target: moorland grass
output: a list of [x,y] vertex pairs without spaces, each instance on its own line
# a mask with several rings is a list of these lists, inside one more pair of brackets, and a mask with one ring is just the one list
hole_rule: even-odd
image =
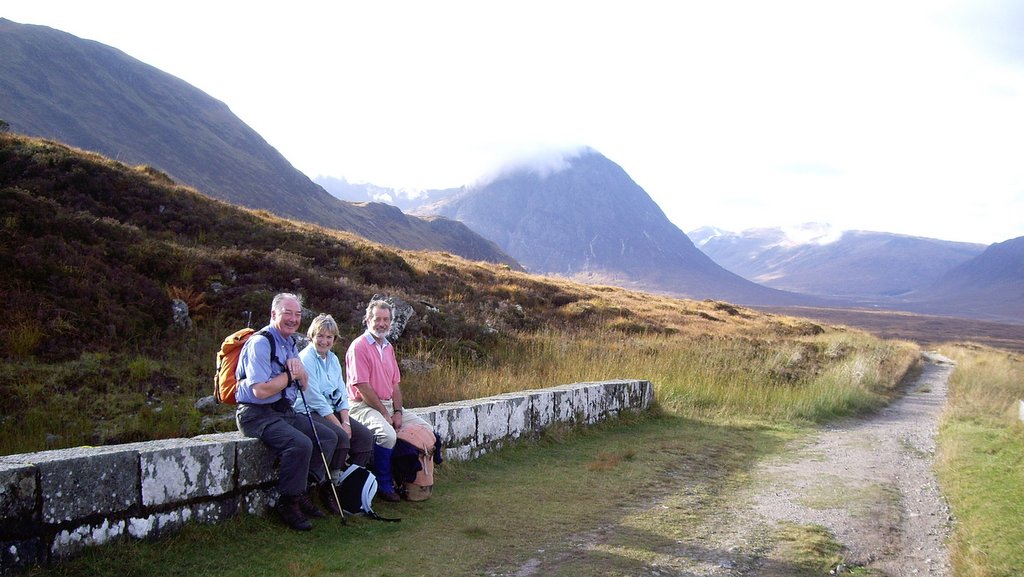
[[[876,409],[895,393],[893,387],[917,355],[913,346],[901,341],[882,341],[855,331],[831,331],[809,336],[773,335],[764,330],[758,338],[735,333],[746,328],[712,326],[719,331],[694,335],[681,331],[624,334],[616,331],[570,330],[510,331],[488,349],[476,348],[438,352],[432,342],[422,338],[396,344],[405,368],[403,391],[410,406],[415,407],[562,384],[623,378],[651,380],[660,404],[689,417],[714,419],[740,415],[772,420],[817,422]],[[0,455],[71,446],[112,444],[234,430],[231,406],[215,407],[214,412],[220,419],[205,418],[193,407],[196,399],[211,394],[213,354],[228,328],[200,323],[195,329],[169,338],[163,358],[88,352],[73,360],[53,363],[15,362],[0,364],[0,404],[6,416],[0,420]]]
[[665,410],[699,419],[757,418],[770,421],[816,423],[878,409],[898,393],[898,384],[917,362],[917,348],[907,342],[883,341],[853,331],[780,339],[725,338],[706,334],[694,339],[676,335],[624,335],[612,333],[582,334],[546,331],[518,336],[499,352],[490,365],[452,364],[410,377],[407,395],[415,406],[458,398],[470,386],[477,396],[569,383],[613,379],[645,379],[653,382],[658,402]]
[[937,474],[955,520],[951,548],[951,561],[956,575],[962,577],[990,577],[1018,575],[1024,563],[1024,424],[1018,418],[1018,404],[1024,397],[1024,358],[1001,350],[969,345],[951,345],[943,348],[943,352],[957,361],[958,365],[950,381],[949,399],[941,421],[938,443]]

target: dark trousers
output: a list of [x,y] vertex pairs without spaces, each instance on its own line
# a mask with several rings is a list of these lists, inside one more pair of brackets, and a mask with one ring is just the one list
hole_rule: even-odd
[[[296,414],[288,405],[282,410],[274,405],[239,404],[236,414],[236,422],[240,431],[247,437],[259,438],[279,460],[278,492],[283,496],[297,496],[306,491],[308,482],[320,483],[327,479],[323,459],[317,449],[309,418],[304,414]],[[315,428],[328,463],[332,459],[339,440],[333,429],[317,422]]]
[[[357,421],[350,418],[350,424],[352,432],[351,439],[343,428],[333,423],[326,418],[314,413],[313,418],[318,423],[331,428],[335,433],[338,439],[338,444],[333,459],[329,461],[333,470],[344,470],[347,466],[347,462],[367,467],[371,460],[373,455],[374,435],[369,429]],[[341,419],[341,415],[336,412],[335,416]]]

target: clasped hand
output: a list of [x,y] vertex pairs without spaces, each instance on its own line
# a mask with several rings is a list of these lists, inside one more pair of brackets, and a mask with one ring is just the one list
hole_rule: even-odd
[[302,389],[305,390],[308,388],[308,377],[301,359],[297,358],[289,358],[286,362],[291,378],[298,381]]

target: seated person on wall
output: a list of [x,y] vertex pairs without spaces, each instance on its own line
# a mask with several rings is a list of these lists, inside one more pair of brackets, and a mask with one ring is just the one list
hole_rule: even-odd
[[[238,381],[236,419],[239,430],[247,437],[259,438],[279,460],[278,491],[281,497],[277,509],[286,524],[295,530],[308,530],[313,527],[307,516],[323,517],[324,513],[315,506],[307,494],[307,480],[319,486],[322,499],[332,513],[341,514],[326,477],[324,462],[333,456],[338,440],[334,430],[322,424],[315,424],[324,456],[318,454],[310,419],[295,412],[292,407],[300,386],[305,390],[308,386],[308,377],[293,338],[301,323],[303,305],[295,294],[282,293],[274,296],[270,314],[270,324],[264,328],[270,335],[253,334],[246,342],[240,354],[236,375]],[[271,360],[271,345],[269,339],[274,339],[275,358]]]
[[305,414],[308,407],[314,420],[333,429],[338,439],[338,444],[330,464],[334,481],[340,480],[340,472],[346,468],[347,462],[368,467],[373,454],[374,435],[370,430],[357,421],[350,418],[350,408],[348,394],[344,381],[339,357],[331,350],[339,335],[338,325],[331,315],[321,314],[313,320],[307,332],[310,342],[299,354],[308,376],[309,384],[304,397],[297,398],[293,407],[296,412]]
[[374,435],[374,469],[378,482],[378,496],[387,501],[399,501],[400,497],[396,494],[391,468],[391,458],[397,439],[397,431],[405,427],[424,427],[433,434],[429,423],[414,414],[403,412],[402,392],[400,386],[400,373],[394,350],[386,337],[391,328],[392,308],[388,302],[379,299],[369,302],[364,319],[366,331],[352,342],[346,353],[346,373],[349,395],[352,401],[350,414],[355,419],[367,426]]

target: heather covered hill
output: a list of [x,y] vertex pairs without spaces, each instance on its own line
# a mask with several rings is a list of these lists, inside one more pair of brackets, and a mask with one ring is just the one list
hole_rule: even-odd
[[[434,252],[401,251],[342,232],[234,206],[179,185],[155,168],[129,166],[55,142],[0,133],[0,269],[0,291],[9,310],[0,332],[0,444],[18,451],[42,448],[44,437],[59,445],[97,444],[189,435],[234,425],[228,420],[208,425],[192,406],[197,398],[210,394],[213,357],[222,338],[245,324],[249,312],[254,326],[265,324],[271,295],[286,290],[302,294],[309,313],[331,312],[343,328],[343,339],[355,337],[366,301],[377,292],[408,302],[414,313],[401,338],[404,354],[420,366],[458,367],[495,364],[511,351],[529,350],[529,335],[562,331],[579,336],[594,335],[625,343],[631,336],[781,339],[822,333],[823,327],[805,321],[765,314],[717,301],[694,302],[529,275],[506,266]],[[415,391],[421,404],[457,400],[458,388]],[[190,323],[177,324],[171,310],[175,298],[189,305]],[[48,415],[63,414],[58,424]]]
[[[129,167],[96,154],[76,150],[59,143],[9,133],[0,135],[0,198],[4,216],[0,236],[0,285],[13,313],[2,333],[5,358],[68,359],[85,352],[140,351],[151,353],[166,348],[162,339],[178,330],[171,321],[172,298],[189,301],[197,326],[237,324],[246,310],[262,320],[271,295],[284,289],[301,293],[315,310],[327,310],[357,324],[362,307],[373,292],[399,295],[420,312],[411,330],[426,339],[487,340],[495,329],[533,329],[554,325],[671,333],[696,325],[762,316],[718,301],[696,304],[604,286],[593,286],[521,273],[505,265],[469,261],[444,253],[400,251],[345,233],[231,205],[174,183],[167,175],[150,167]],[[676,303],[663,311],[637,316],[649,301]]]
[[77,151],[60,144],[7,134],[0,136],[0,189],[4,218],[0,264],[6,272],[0,280],[8,303],[17,311],[5,329],[6,351],[11,357],[72,358],[84,351],[118,351],[126,347],[161,348],[159,337],[172,328],[170,302],[174,295],[192,295],[195,317],[264,309],[266,295],[284,288],[313,293],[345,311],[364,295],[334,284],[340,275],[379,285],[400,285],[410,282],[411,268],[396,255],[351,235],[312,228],[299,235],[297,225],[265,213],[242,209],[174,184],[166,175],[150,167],[130,168],[94,154]]
[[357,234],[395,247],[449,251],[467,258],[518,265],[493,244],[454,223],[437,223],[411,217],[383,205],[346,203],[337,199],[292,166],[278,151],[241,120],[226,105],[180,79],[137,60],[117,49],[43,26],[17,24],[0,17],[0,119],[6,121],[14,132],[57,140],[82,149],[94,151],[127,164],[151,166],[208,195],[236,204]]

